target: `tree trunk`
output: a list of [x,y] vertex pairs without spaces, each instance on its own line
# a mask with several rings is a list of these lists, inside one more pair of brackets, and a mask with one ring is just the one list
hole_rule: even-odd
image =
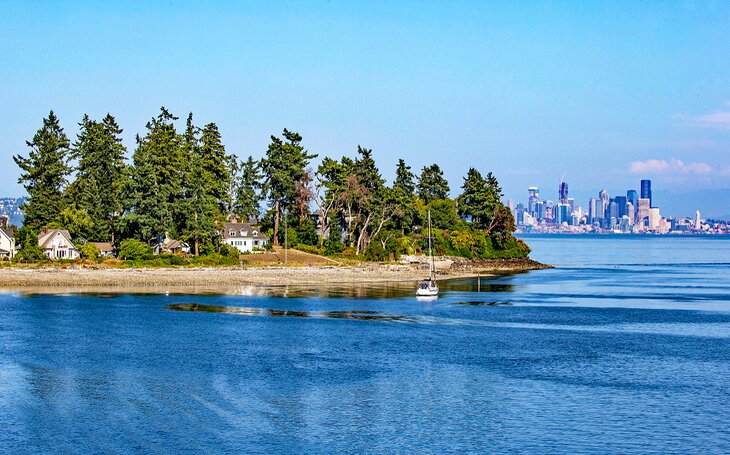
[[198,247],[198,212],[195,212],[195,254],[197,257],[199,252]]
[[279,226],[279,202],[277,199],[275,202],[275,208],[274,229],[274,234],[273,245],[275,246],[279,246],[278,236]]

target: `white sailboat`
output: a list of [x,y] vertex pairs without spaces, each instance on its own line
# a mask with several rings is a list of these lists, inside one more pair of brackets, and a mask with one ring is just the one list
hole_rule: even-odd
[[428,214],[428,242],[430,261],[430,270],[429,277],[419,283],[419,285],[416,291],[417,296],[437,296],[439,291],[438,285],[435,278],[435,264],[432,248],[431,223],[430,208]]

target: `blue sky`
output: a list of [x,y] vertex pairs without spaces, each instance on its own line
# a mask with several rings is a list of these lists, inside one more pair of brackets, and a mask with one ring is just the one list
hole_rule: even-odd
[[52,108],[72,138],[84,112],[98,118],[110,111],[124,129],[130,156],[134,147],[134,137],[163,104],[183,119],[191,110],[200,125],[214,120],[220,127],[228,152],[261,157],[270,137],[286,127],[301,133],[309,150],[329,157],[353,154],[358,144],[372,149],[384,175],[391,180],[398,157],[417,169],[436,161],[443,167],[454,191],[470,166],[497,173],[507,197],[524,200],[527,185],[540,185],[544,197],[554,199],[563,173],[571,188],[588,195],[605,187],[614,194],[636,186],[641,178],[653,178],[655,189],[679,192],[730,187],[730,2],[338,2],[133,2],[42,2],[0,1],[0,195],[22,195],[12,154],[28,152],[25,144]]

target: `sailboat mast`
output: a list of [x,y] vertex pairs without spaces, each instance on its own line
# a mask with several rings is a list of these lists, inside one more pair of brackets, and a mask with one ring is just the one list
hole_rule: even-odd
[[430,209],[429,207],[428,214],[429,236],[429,255],[431,259],[431,267],[430,274],[432,282],[434,280],[435,270],[435,264],[432,249],[431,224],[431,220]]

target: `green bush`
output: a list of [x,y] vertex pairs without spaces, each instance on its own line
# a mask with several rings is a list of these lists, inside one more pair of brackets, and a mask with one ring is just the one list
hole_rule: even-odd
[[120,243],[118,255],[120,259],[131,260],[137,260],[152,256],[152,251],[151,247],[144,243],[135,239],[127,239]]
[[89,242],[78,248],[80,254],[83,259],[97,260],[100,254],[99,249],[93,244]]
[[240,254],[240,251],[235,247],[224,243],[220,245],[220,254],[221,256],[233,258],[238,259]]

